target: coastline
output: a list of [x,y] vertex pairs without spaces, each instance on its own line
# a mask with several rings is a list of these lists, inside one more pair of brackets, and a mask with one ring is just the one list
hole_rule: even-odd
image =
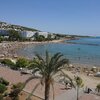
[[[95,74],[95,73],[92,74],[90,72],[91,72],[91,68],[95,66],[92,65],[84,64],[74,63],[72,63],[71,65],[70,63],[69,70],[65,70],[63,71],[67,74],[73,79],[75,75],[79,75],[83,80],[85,84],[84,87],[85,90],[85,87],[91,88],[93,91],[98,83],[99,85],[100,79],[100,77],[93,77],[95,76],[93,74]],[[16,51],[21,48],[24,48],[26,46],[31,45],[35,46],[34,45],[42,44],[53,43],[61,43],[67,39],[64,39],[60,40],[49,41],[41,42],[12,42],[0,43],[0,52],[1,50],[0,54],[3,55],[5,55],[0,57],[2,59],[9,58],[13,60],[19,58],[17,57],[21,57],[22,56],[18,55]],[[0,75],[4,78],[6,79],[13,84],[14,83],[20,82],[23,81],[21,82],[25,81],[26,78],[30,76],[29,75],[21,76],[19,70],[18,72],[4,67],[0,67],[0,71],[1,71]],[[24,97],[26,97],[27,94],[30,93],[32,86],[33,88],[35,84],[33,83],[36,83],[36,80],[33,80],[31,84],[30,82],[25,89]],[[56,96],[61,95],[59,94],[63,94],[65,93],[65,89],[64,91],[60,90],[60,88],[64,88],[64,86],[62,87],[61,85],[57,84],[56,83],[56,87],[57,87],[55,91],[56,92]],[[38,96],[42,97],[43,94],[38,91],[42,88],[39,88],[35,94],[35,97],[34,96],[32,97],[37,99],[35,100],[40,100],[40,98],[36,98]],[[88,75],[89,72],[91,74],[91,75]],[[100,67],[98,67],[99,69],[100,72]],[[67,92],[69,92],[68,90]],[[22,100],[22,98],[20,99]],[[85,69],[87,70],[84,70]]]
[[32,45],[42,44],[55,43],[60,43],[66,40],[69,40],[67,39],[62,39],[58,40],[46,41],[39,42],[35,41],[30,42],[32,41],[28,42],[27,41],[25,42],[16,42],[18,41],[14,42],[4,42],[0,43],[0,52],[1,50],[0,54],[0,58],[15,58],[19,57],[19,56],[16,51],[21,48],[24,48],[25,46]]
[[[22,56],[17,53],[18,49],[24,48],[29,45],[33,45],[33,46],[41,44],[39,45],[43,44],[54,43],[62,43],[66,40],[71,40],[73,39],[68,39],[64,38],[64,39],[55,40],[49,41],[45,41],[39,42],[35,41],[31,41],[27,42],[29,41],[23,42],[16,42],[18,41],[14,42],[6,42],[0,43],[0,52],[1,50],[0,55],[0,59],[10,58],[11,59],[16,59],[20,57],[25,57],[23,56]],[[85,67],[89,68],[89,69],[93,67],[94,67],[94,65],[90,64],[80,63],[72,63],[74,66],[79,67],[80,67],[80,66],[84,68]],[[100,66],[95,66],[98,67],[99,69]]]

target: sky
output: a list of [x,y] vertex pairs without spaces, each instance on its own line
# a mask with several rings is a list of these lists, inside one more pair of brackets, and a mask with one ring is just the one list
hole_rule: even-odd
[[87,35],[100,36],[100,0],[0,0],[0,21],[8,22],[8,23],[21,25],[38,29],[42,31],[53,32],[65,34],[70,34]]

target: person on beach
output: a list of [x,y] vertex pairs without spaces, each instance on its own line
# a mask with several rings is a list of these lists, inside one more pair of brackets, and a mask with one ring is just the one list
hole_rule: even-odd
[[66,88],[64,89],[68,89],[68,83],[66,81],[65,86]]
[[87,93],[89,94],[92,90],[89,88],[88,89]]

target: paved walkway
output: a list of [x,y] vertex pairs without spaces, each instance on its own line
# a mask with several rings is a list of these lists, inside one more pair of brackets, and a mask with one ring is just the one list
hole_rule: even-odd
[[80,100],[100,100],[100,96],[99,96],[92,94],[86,94],[82,95],[79,99]]
[[66,92],[58,96],[56,96],[55,100],[76,100],[76,90],[74,89],[70,89],[72,90],[66,90]]
[[[0,77],[2,77],[10,82],[14,84],[20,82],[24,82],[28,77],[29,79],[30,75],[21,75],[19,71],[15,71],[8,68],[0,67]],[[55,90],[55,100],[76,100],[76,90],[75,89],[65,90],[64,91],[64,86],[60,84],[56,83],[54,84]],[[91,94],[85,94],[81,96],[80,95],[80,100],[100,100],[100,96],[98,96]],[[27,84],[27,85],[24,90],[28,92],[32,91],[32,88],[35,87],[35,86],[38,81],[37,80],[33,80],[31,81]],[[43,95],[44,91],[43,86],[41,86],[35,91],[35,95],[42,97],[43,97],[44,93]],[[52,90],[51,89],[50,94],[51,92],[50,97],[52,97]],[[53,98],[49,99],[52,100],[52,99]]]
[[[77,92],[75,88],[68,90],[66,90],[66,92],[58,96],[57,95],[55,100],[62,100],[63,97],[63,100],[77,100]],[[79,97],[84,94],[83,91],[83,89],[80,89],[79,93]]]
[[[56,96],[55,100],[77,100],[77,94],[75,89],[70,89],[72,90],[67,90],[65,93],[61,94],[58,96]],[[82,93],[82,90],[79,92],[83,94],[81,95],[80,93],[79,100],[100,100],[100,96],[94,95],[95,94],[90,94]]]

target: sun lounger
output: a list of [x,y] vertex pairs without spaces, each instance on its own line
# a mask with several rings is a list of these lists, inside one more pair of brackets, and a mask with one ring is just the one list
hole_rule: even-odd
[[22,75],[23,74],[32,74],[32,71],[34,70],[30,70],[23,68],[20,69]]

